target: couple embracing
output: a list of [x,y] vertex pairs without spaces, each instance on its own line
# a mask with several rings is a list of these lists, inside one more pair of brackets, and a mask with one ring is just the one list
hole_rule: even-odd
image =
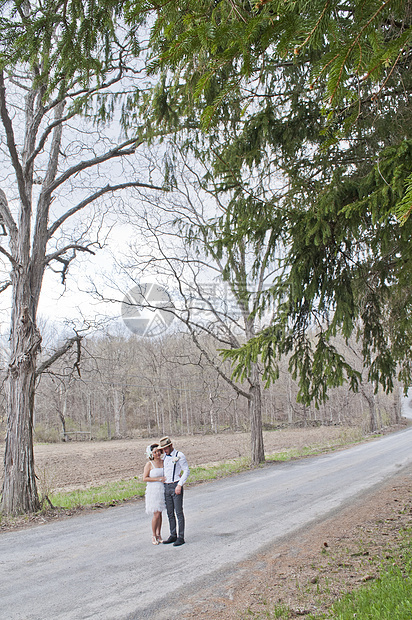
[[[182,546],[185,541],[184,536],[185,520],[183,510],[183,486],[189,474],[189,468],[185,455],[173,447],[171,439],[167,436],[160,439],[159,443],[150,444],[145,451],[149,460],[144,469],[143,476],[143,481],[147,482],[145,498],[147,514],[153,514],[152,523],[152,543],[156,545],[160,543],[167,544],[173,543],[173,546]],[[161,537],[162,512],[166,508],[169,522],[170,534],[168,539],[163,541]]]

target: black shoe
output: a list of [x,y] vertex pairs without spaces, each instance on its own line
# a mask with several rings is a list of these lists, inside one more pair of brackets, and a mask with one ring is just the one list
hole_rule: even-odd
[[173,546],[180,546],[184,544],[185,542],[186,541],[182,538],[177,538],[177,539],[173,544]]
[[175,536],[169,536],[169,538],[168,539],[163,541],[163,544],[167,544],[174,543],[177,541],[177,537]]

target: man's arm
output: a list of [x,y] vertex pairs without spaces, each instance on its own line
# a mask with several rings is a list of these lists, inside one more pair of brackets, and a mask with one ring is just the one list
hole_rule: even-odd
[[179,457],[180,455],[179,462],[182,473],[179,481],[177,486],[175,490],[176,493],[179,494],[183,485],[186,481],[188,477],[190,472],[188,464],[185,456],[183,453],[179,452]]

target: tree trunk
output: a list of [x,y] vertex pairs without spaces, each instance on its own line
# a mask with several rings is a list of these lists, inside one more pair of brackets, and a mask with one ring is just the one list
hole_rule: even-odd
[[67,442],[66,423],[66,419],[65,421],[67,409],[67,388],[62,386],[61,386],[60,390],[61,402],[61,408],[59,412],[59,415],[62,426],[63,440],[63,441]]
[[214,400],[211,392],[209,392],[209,402],[210,400],[209,414],[211,429],[211,431],[217,434],[218,430],[214,415]]
[[291,425],[293,424],[293,414],[292,395],[291,378],[289,372],[288,374],[288,424]]
[[375,398],[373,394],[368,394],[364,388],[361,388],[361,393],[367,402],[369,407],[369,429],[372,433],[377,431],[378,427],[376,413],[376,407]]
[[255,466],[265,461],[262,424],[262,406],[261,389],[258,370],[256,365],[255,365],[249,378],[250,385],[249,392],[250,397],[248,403],[248,408],[250,417],[251,433],[251,462],[253,466]]
[[115,438],[121,438],[121,425],[120,421],[121,415],[121,410],[122,404],[120,404],[120,399],[118,390],[113,386],[113,404],[114,412],[115,434]]
[[11,347],[11,357],[6,382],[8,419],[4,463],[4,479],[2,495],[2,511],[6,514],[15,515],[39,510],[40,506],[37,489],[34,467],[33,442],[33,417],[35,386],[36,359],[40,348],[41,338],[34,321],[27,307],[23,307],[20,317],[12,324]]
[[399,424],[401,420],[401,400],[400,387],[397,385],[395,385],[394,393],[393,406],[394,414],[393,418],[395,424]]

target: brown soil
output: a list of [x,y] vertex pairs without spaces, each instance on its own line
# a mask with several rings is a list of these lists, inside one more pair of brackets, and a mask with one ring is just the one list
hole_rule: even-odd
[[[375,579],[379,572],[381,560],[391,558],[395,561],[402,539],[400,532],[412,525],[412,468],[394,478],[384,487],[369,493],[346,509],[274,546],[268,546],[266,552],[238,565],[221,584],[219,589],[204,590],[189,601],[191,612],[183,617],[188,620],[203,619],[213,620],[268,617],[274,605],[284,605],[291,609],[289,618],[300,618],[315,612],[326,611],[341,594]],[[88,442],[42,445],[35,446],[36,468],[43,491],[81,488],[109,481],[141,476],[145,460],[144,452],[149,440],[136,439],[98,443]],[[176,438],[175,445],[185,453],[190,464],[197,465],[232,459],[249,454],[249,436],[245,434],[185,437]],[[324,428],[296,429],[265,433],[266,454],[307,446],[340,446],[343,439],[354,438],[352,429]],[[77,511],[51,511],[46,514],[1,523],[1,531],[25,527],[58,518],[66,518]]]

